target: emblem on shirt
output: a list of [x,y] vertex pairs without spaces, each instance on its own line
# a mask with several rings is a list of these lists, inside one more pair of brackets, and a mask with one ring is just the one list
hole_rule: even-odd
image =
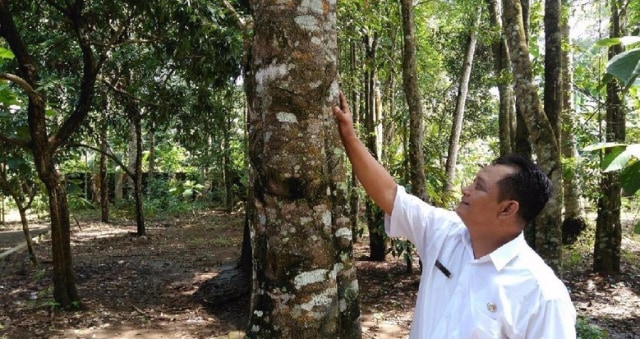
[[493,313],[494,312],[496,312],[497,308],[496,304],[490,302],[488,303],[487,304],[487,310]]

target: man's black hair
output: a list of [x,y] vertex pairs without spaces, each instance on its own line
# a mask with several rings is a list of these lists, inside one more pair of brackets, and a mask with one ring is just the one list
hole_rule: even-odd
[[531,221],[537,216],[547,203],[552,194],[553,186],[547,175],[535,164],[530,160],[518,154],[512,153],[498,157],[493,163],[495,165],[502,165],[516,168],[517,172],[506,176],[500,180],[497,184],[499,188],[499,201],[510,199],[519,202],[519,215],[527,222]]

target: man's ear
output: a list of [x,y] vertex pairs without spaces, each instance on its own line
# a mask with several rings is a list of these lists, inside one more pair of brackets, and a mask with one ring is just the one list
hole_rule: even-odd
[[506,217],[516,216],[519,210],[519,204],[517,201],[513,200],[505,200],[500,204],[499,215],[500,218],[508,218]]

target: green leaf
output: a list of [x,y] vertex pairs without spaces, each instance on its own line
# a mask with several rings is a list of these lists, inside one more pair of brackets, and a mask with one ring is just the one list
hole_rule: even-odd
[[187,189],[182,193],[182,197],[185,198],[189,198],[193,196],[194,192],[194,190],[192,189]]
[[636,193],[640,188],[640,161],[636,161],[628,166],[624,168],[620,175],[620,181],[622,187],[626,193],[632,195]]
[[613,38],[608,38],[602,39],[598,41],[593,45],[596,47],[609,47],[614,46],[620,44],[627,45],[627,46],[635,43],[639,43],[640,41],[640,36],[623,36],[625,37]]
[[602,161],[600,165],[601,169],[605,172],[610,172],[619,170],[623,168],[626,164],[629,158],[624,155],[625,148],[621,146],[622,147],[616,147],[612,148]]
[[0,58],[5,59],[13,59],[15,56],[12,51],[4,48],[0,48]]
[[634,232],[636,234],[640,234],[640,222],[639,222],[635,225]]
[[603,159],[601,166],[604,172],[607,172],[619,170],[625,167],[628,162],[634,157],[640,160],[640,144],[632,144],[625,148],[615,149]]
[[586,146],[586,147],[582,150],[590,152],[602,150],[608,148],[618,147],[622,146],[626,146],[627,145],[622,143],[606,142],[600,142],[602,143],[598,143]]
[[636,79],[640,73],[640,48],[636,48],[619,54],[614,57],[607,63],[606,72],[614,76],[623,83],[626,90],[634,84]]
[[45,110],[45,115],[48,117],[54,117],[56,115],[56,111],[52,109],[49,109]]

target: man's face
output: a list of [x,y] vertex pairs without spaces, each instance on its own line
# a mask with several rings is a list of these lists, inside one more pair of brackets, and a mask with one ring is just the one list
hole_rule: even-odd
[[463,195],[461,200],[456,209],[457,213],[468,228],[478,229],[480,227],[489,229],[495,227],[495,223],[501,211],[504,207],[504,203],[499,201],[499,188],[497,184],[501,179],[508,175],[517,172],[514,168],[502,165],[490,165],[482,168],[477,174],[473,182],[469,185],[462,188]]

